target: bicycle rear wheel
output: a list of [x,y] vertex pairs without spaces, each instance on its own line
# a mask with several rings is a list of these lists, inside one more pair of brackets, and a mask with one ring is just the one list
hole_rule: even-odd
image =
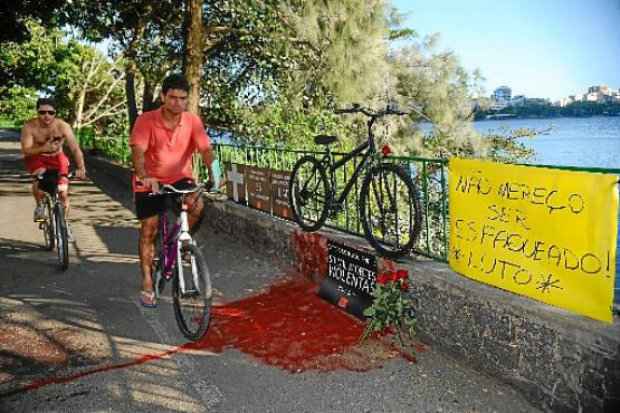
[[292,171],[289,186],[289,204],[292,211],[293,218],[304,231],[316,231],[322,226],[327,218],[331,197],[331,193],[325,169],[321,163],[311,156],[304,156],[297,161]]
[[410,177],[403,168],[393,164],[385,163],[371,169],[365,177],[361,187],[360,200],[360,212],[362,224],[367,240],[381,254],[390,258],[398,258],[408,253],[413,247],[420,233],[422,217],[418,194]]
[[69,263],[68,240],[67,227],[64,215],[64,207],[58,203],[54,207],[54,218],[56,233],[56,243],[58,260],[61,270],[67,270]]
[[[181,257],[177,259],[175,276],[173,282],[173,306],[177,323],[183,335],[193,341],[200,339],[208,329],[211,313],[212,290],[209,272],[203,254],[196,245],[191,244],[181,248]],[[178,267],[182,267],[182,275],[185,286],[185,292],[181,287],[181,272]]]
[[55,222],[53,210],[51,203],[47,199],[44,201],[46,213],[46,219],[42,222],[39,223],[39,228],[43,231],[44,245],[45,249],[50,251],[54,249],[56,242]]

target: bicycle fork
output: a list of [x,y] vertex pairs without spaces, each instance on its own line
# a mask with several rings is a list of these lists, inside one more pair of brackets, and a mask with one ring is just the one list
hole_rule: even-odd
[[[183,247],[190,245],[195,245],[195,244],[189,232],[190,231],[188,219],[187,205],[183,204],[179,217],[180,223],[180,232],[177,241],[177,263],[179,282],[179,286],[182,294],[186,294],[188,290],[186,285],[184,276],[183,261]],[[194,291],[200,294],[200,284],[198,278],[199,275],[195,257],[190,253],[190,261],[193,278],[193,288],[188,289]]]

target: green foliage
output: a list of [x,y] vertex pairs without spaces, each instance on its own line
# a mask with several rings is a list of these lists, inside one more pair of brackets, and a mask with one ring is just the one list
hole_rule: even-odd
[[0,128],[7,129],[18,129],[20,125],[11,119],[5,118],[1,116],[0,117]]
[[242,116],[246,121],[235,130],[235,135],[239,137],[240,141],[252,144],[275,145],[302,150],[307,149],[317,149],[314,143],[314,136],[321,134],[332,134],[340,137],[342,147],[347,146],[347,137],[351,133],[332,112],[319,109],[297,110],[281,102],[276,102],[272,104],[252,110],[246,109]]
[[4,100],[0,100],[0,115],[13,123],[17,125],[23,125],[24,122],[33,117],[36,116],[35,105],[38,97],[36,92],[33,88],[28,88],[16,85],[3,92],[2,95],[6,96]]
[[35,102],[38,95],[52,95],[55,99],[59,116],[79,127],[85,124],[96,124],[100,130],[105,130],[109,118],[124,110],[124,92],[119,74],[112,63],[96,49],[66,37],[63,32],[53,29],[47,30],[35,22],[29,21],[27,25],[30,35],[30,40],[21,44],[9,42],[2,44],[0,51],[0,59],[4,64],[5,88],[0,89],[0,109],[6,115],[17,121],[23,121],[26,117],[35,115]]
[[312,1],[289,1],[286,10],[297,37],[296,43],[304,53],[306,59],[298,61],[302,68],[290,74],[290,91],[312,99],[324,96],[333,96],[336,102],[341,104],[365,100],[384,91],[384,78],[388,68],[386,57],[390,32],[390,25],[388,3],[384,1],[370,0],[344,0],[336,2],[327,2],[320,0]]
[[66,3],[66,0],[48,0],[42,1],[31,0],[27,1],[4,1],[0,3],[0,42],[9,41],[19,43],[29,40],[29,31],[26,24],[27,21],[33,19],[43,21],[49,26],[59,24],[58,13],[59,9]]

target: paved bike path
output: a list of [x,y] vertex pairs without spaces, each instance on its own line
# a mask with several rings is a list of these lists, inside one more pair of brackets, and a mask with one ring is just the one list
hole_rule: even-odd
[[[131,197],[123,189],[106,182],[107,194],[91,181],[76,183],[72,186],[72,206],[70,220],[76,242],[71,246],[71,263],[67,272],[58,272],[53,253],[41,249],[41,234],[32,221],[33,202],[29,190],[29,180],[23,173],[17,144],[3,139],[0,143],[0,411],[16,411],[221,412],[347,412],[351,411],[488,412],[524,412],[537,411],[508,387],[432,350],[420,354],[418,364],[411,364],[402,359],[391,360],[382,368],[361,373],[340,370],[324,373],[308,372],[294,374],[269,366],[236,350],[215,354],[206,351],[178,352],[178,346],[185,342],[178,332],[168,298],[155,310],[142,309],[136,302],[137,285],[136,222],[128,206]],[[228,301],[251,294],[282,276],[289,269],[229,239],[210,236],[205,240],[206,254],[219,300]],[[33,389],[10,394],[29,385]]]

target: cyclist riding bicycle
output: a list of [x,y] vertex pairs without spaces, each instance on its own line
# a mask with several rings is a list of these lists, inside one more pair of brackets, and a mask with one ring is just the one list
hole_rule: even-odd
[[[160,95],[162,104],[159,109],[143,113],[138,117],[131,133],[130,142],[134,172],[132,183],[137,217],[140,221],[139,253],[142,278],[142,286],[139,300],[144,307],[155,307],[157,303],[154,292],[151,267],[154,253],[154,244],[158,226],[158,216],[166,206],[164,196],[151,194],[158,192],[160,184],[170,184],[185,188],[193,183],[192,156],[196,151],[200,153],[204,162],[208,169],[209,179],[213,180],[211,165],[214,157],[211,143],[200,117],[186,111],[190,83],[181,75],[173,74],[164,79]],[[190,228],[200,220],[204,205],[202,199],[194,197],[188,201]]]
[[69,207],[68,179],[69,165],[69,160],[63,151],[63,144],[66,143],[70,150],[77,165],[75,174],[78,179],[85,179],[86,173],[82,152],[70,126],[64,121],[56,117],[55,102],[50,98],[39,98],[36,105],[38,116],[26,122],[21,132],[21,146],[27,170],[35,177],[33,181],[32,192],[36,202],[36,207],[34,211],[34,221],[40,221],[45,219],[45,210],[42,202],[44,195],[40,189],[36,177],[47,171],[56,170],[60,176],[58,184],[58,194],[67,215]]

